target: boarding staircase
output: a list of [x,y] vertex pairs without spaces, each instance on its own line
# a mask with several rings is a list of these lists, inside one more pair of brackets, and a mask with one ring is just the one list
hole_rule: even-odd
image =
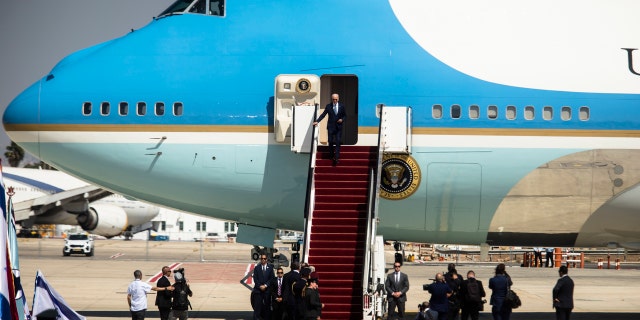
[[[312,134],[311,157],[307,190],[304,260],[314,267],[318,276],[321,300],[325,306],[322,312],[322,319],[374,319],[382,317],[386,305],[384,287],[384,255],[381,237],[376,238],[377,212],[381,174],[382,157],[385,150],[395,151],[394,144],[390,144],[390,131],[399,131],[406,137],[410,135],[410,108],[402,106],[402,110],[391,108],[386,113],[383,106],[378,106],[381,117],[378,146],[342,146],[339,165],[334,165],[329,155],[329,147],[317,145],[317,128]],[[397,118],[390,116],[395,112],[409,118],[399,125]],[[410,150],[406,139],[401,151]]]

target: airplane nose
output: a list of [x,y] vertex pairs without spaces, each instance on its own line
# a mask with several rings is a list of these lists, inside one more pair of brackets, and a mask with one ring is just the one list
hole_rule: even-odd
[[40,80],[26,89],[11,102],[7,107],[3,115],[3,122],[4,128],[11,140],[19,144],[26,149],[32,149],[19,142],[30,143],[37,143],[37,135],[34,131],[38,130],[32,125],[37,125],[39,121],[40,93]]

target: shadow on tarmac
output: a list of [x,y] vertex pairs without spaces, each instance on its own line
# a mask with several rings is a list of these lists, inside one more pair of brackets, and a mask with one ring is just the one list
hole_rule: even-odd
[[[206,319],[222,319],[229,320],[252,319],[252,311],[189,311],[189,318]],[[583,313],[575,312],[571,314],[571,320],[590,320],[594,319],[603,320],[636,320],[640,318],[639,313]],[[555,319],[555,312],[515,312],[511,314],[513,319],[524,320]],[[87,317],[108,317],[123,318],[130,317],[130,311],[84,311],[80,313]],[[146,318],[159,318],[158,311],[149,310],[146,314]],[[482,312],[479,319],[492,319],[490,312]],[[414,319],[416,315],[415,313],[407,313],[405,319]]]

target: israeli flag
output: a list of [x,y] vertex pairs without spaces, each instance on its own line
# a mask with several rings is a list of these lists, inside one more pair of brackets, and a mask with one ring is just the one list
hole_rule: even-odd
[[51,287],[44,277],[41,271],[39,269],[36,276],[32,314],[34,319],[37,320],[37,316],[41,313],[53,309],[57,310],[57,320],[85,320],[85,317],[77,313],[67,305],[62,296]]

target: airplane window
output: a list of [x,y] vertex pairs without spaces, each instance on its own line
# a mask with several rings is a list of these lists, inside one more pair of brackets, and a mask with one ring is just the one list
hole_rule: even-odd
[[128,108],[129,106],[127,102],[120,102],[119,105],[119,114],[122,116],[124,116],[128,114]]
[[571,108],[567,106],[563,106],[561,110],[561,119],[565,121],[571,120],[572,115],[571,112]]
[[461,109],[460,105],[452,105],[451,108],[451,117],[454,119],[459,119],[461,116]]
[[435,119],[441,119],[442,117],[442,106],[440,105],[433,105],[432,108],[432,118]]
[[589,107],[584,106],[579,108],[579,119],[582,121],[586,121],[590,119],[590,111]]
[[553,118],[553,108],[550,106],[545,106],[543,109],[543,119],[546,120],[552,120]]
[[163,116],[165,112],[165,104],[162,102],[156,102],[155,107],[155,114],[158,116]]
[[138,116],[142,116],[146,115],[146,103],[144,102],[138,102],[137,105],[137,114]]
[[101,105],[101,114],[104,115],[109,115],[110,111],[110,103],[108,102],[102,102]]
[[225,0],[177,0],[159,15],[160,17],[162,16],[185,12],[194,13],[204,14],[216,16],[225,16]]
[[220,16],[224,16],[224,2],[226,1],[220,0],[209,0],[209,14],[212,15]]
[[526,106],[524,110],[524,116],[526,120],[533,120],[535,117],[535,110],[533,106]]
[[498,111],[497,106],[495,106],[491,105],[493,106],[488,106],[487,115],[489,119],[496,119],[498,115]]
[[159,15],[159,16],[170,15],[168,14],[179,13],[184,12],[189,6],[193,1],[194,0],[177,0],[175,2]]
[[506,117],[508,120],[512,120],[516,119],[516,107],[514,106],[507,106],[506,111]]
[[478,119],[479,117],[479,106],[477,105],[471,105],[469,109],[469,115],[470,119]]
[[91,115],[92,111],[92,103],[90,102],[85,102],[83,103],[83,107],[82,109],[83,115]]
[[179,116],[183,115],[183,103],[179,102],[175,102],[173,105],[173,115],[175,116]]
[[204,0],[198,0],[192,4],[189,10],[189,12],[194,13],[206,14],[206,8],[207,2]]

